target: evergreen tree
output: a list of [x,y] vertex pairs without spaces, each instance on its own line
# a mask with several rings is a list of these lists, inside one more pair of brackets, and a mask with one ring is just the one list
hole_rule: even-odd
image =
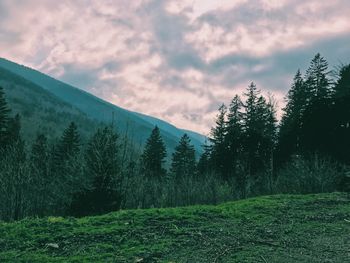
[[247,180],[250,184],[250,188],[255,190],[255,194],[265,192],[269,186],[269,182],[272,174],[272,153],[274,149],[276,130],[276,119],[274,106],[272,102],[267,102],[265,98],[260,95],[260,90],[257,89],[255,84],[251,83],[248,87],[247,91],[244,95],[247,97],[246,102],[244,105],[245,111],[243,115],[243,154],[245,161],[244,170],[247,174]]
[[227,178],[228,169],[227,150],[225,139],[227,131],[226,124],[226,120],[227,108],[223,103],[219,108],[219,112],[215,123],[216,125],[211,130],[210,138],[209,139],[211,143],[210,156],[210,161],[212,166],[216,172],[218,172],[221,177]]
[[244,144],[244,150],[246,157],[247,169],[248,177],[250,178],[257,173],[258,169],[262,166],[259,157],[259,152],[261,136],[261,116],[259,116],[259,105],[263,102],[259,91],[256,86],[253,82],[248,86],[247,91],[244,95],[247,97],[246,102],[244,105],[245,111],[243,117]]
[[328,69],[328,63],[318,52],[312,60],[309,67],[306,72],[306,77],[305,75],[307,90],[310,94],[310,100],[317,99],[329,98],[332,96],[333,92],[330,79],[328,77],[329,74]]
[[283,108],[284,113],[282,117],[279,129],[278,148],[278,160],[279,164],[281,164],[288,160],[289,157],[293,154],[300,154],[300,142],[302,123],[303,113],[305,112],[306,108],[309,98],[307,95],[306,86],[301,74],[300,70],[298,70],[293,80],[293,83],[290,89],[286,98],[286,105],[284,109]]
[[172,162],[170,171],[171,171],[173,187],[174,192],[171,194],[174,201],[172,203],[176,205],[182,205],[191,204],[193,197],[192,193],[193,189],[193,183],[195,179],[196,166],[195,153],[194,147],[191,143],[191,141],[187,134],[184,134],[181,138],[178,144],[175,148],[175,151],[172,156]]
[[271,194],[273,189],[274,173],[274,153],[276,145],[277,139],[277,122],[275,105],[274,100],[271,96],[270,99],[267,103],[263,104],[264,120],[263,138],[262,142],[262,146],[260,152],[260,156],[262,156],[264,164],[264,169],[266,176],[266,181],[265,179],[267,189]]
[[193,176],[195,173],[196,164],[194,147],[195,146],[191,145],[191,141],[187,134],[184,134],[181,138],[178,145],[175,147],[175,151],[173,154],[172,158],[171,171],[177,181],[178,181],[183,178],[187,178]]
[[142,196],[141,200],[139,205],[144,208],[148,207],[161,206],[161,202],[164,188],[163,186],[165,182],[166,176],[166,171],[163,167],[166,155],[166,149],[160,133],[159,129],[156,125],[147,141],[144,150],[141,156],[141,173],[143,176],[141,179],[142,183],[140,191]]
[[71,157],[73,157],[79,153],[80,151],[80,137],[76,124],[72,121],[69,126],[65,129],[59,142],[57,146],[56,157],[58,162],[62,162],[65,161]]
[[207,144],[207,140],[203,146],[203,152],[200,157],[197,166],[197,171],[198,175],[202,177],[206,175],[210,172],[211,168],[210,161],[210,149],[211,147]]
[[238,173],[240,163],[239,159],[242,152],[243,119],[243,115],[242,110],[243,104],[239,96],[237,94],[232,100],[229,109],[227,120],[226,130],[225,143],[227,150],[228,172],[226,180],[232,177],[237,177],[239,172]]
[[162,139],[159,128],[156,125],[147,141],[143,153],[141,157],[143,171],[146,176],[155,178],[159,178],[165,174],[163,167],[164,160],[166,156],[166,148]]
[[10,113],[10,109],[9,109],[6,101],[4,92],[2,87],[0,85],[0,150],[3,148],[6,142],[6,138],[5,140],[6,134],[7,124],[9,116],[7,115]]
[[330,144],[330,154],[334,157],[343,162],[350,165],[350,97],[350,64],[342,67],[339,73],[339,76],[335,86],[335,95],[331,103],[332,112],[328,114],[332,119],[327,123],[331,128],[329,132],[328,140]]
[[339,71],[339,76],[335,86],[335,96],[336,98],[340,98],[349,97],[350,95],[350,64],[349,64],[341,67],[341,68]]
[[54,175],[53,182],[56,186],[52,194],[55,201],[54,205],[56,209],[55,213],[60,214],[66,213],[71,206],[73,196],[75,195],[83,188],[85,180],[83,173],[82,158],[80,150],[80,135],[74,122],[72,122],[64,131],[58,143],[54,149],[52,165],[52,171]]
[[313,154],[317,152],[327,152],[329,147],[328,142],[329,125],[332,120],[332,116],[330,115],[331,99],[334,94],[334,90],[329,78],[328,65],[327,61],[319,54],[316,55],[311,62],[306,74],[305,80],[306,92],[308,97],[308,101],[302,115],[301,127],[300,146],[304,154]]
[[88,144],[85,157],[86,167],[86,173],[92,183],[91,189],[84,194],[84,198],[80,199],[81,203],[76,203],[76,208],[80,214],[98,214],[120,209],[121,201],[121,187],[122,181],[121,164],[119,158],[119,153],[118,134],[114,131],[112,126],[108,126],[103,129],[99,129],[93,136]]

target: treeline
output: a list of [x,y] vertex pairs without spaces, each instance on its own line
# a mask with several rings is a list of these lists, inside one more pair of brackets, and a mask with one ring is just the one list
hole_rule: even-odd
[[208,142],[204,147],[204,152],[198,161],[189,137],[185,133],[174,150],[169,170],[165,165],[167,153],[159,129],[155,127],[145,145],[142,154],[137,155],[125,136],[119,135],[114,124],[99,128],[87,141],[82,141],[77,125],[73,121],[56,141],[49,141],[46,135],[40,132],[32,144],[25,143],[21,135],[21,123],[19,115],[12,116],[3,91],[0,87],[0,220],[15,220],[28,216],[65,215],[81,216],[99,214],[126,208],[139,208],[209,204],[263,194],[284,193],[308,193],[340,190],[350,191],[350,65],[341,66],[335,78],[331,78],[327,63],[318,53],[312,61],[304,76],[298,70],[286,98],[286,106],[281,121],[277,123],[275,99],[271,96],[265,98],[253,82],[242,96],[235,96],[228,107],[221,106]]
[[331,78],[333,72],[329,72],[327,61],[318,53],[312,60],[304,76],[298,69],[286,99],[286,103],[281,121],[277,123],[274,97],[265,98],[255,84],[251,83],[244,94],[244,101],[238,96],[234,97],[228,108],[224,105],[220,107],[215,126],[212,130],[209,144],[199,163],[203,173],[213,173],[228,181],[232,181],[241,199],[247,196],[271,193],[308,193],[340,190],[344,191],[349,190],[349,186],[350,141],[350,65],[344,65],[340,67],[335,78]]
[[[16,220],[29,216],[64,215],[82,216],[100,214],[126,208],[141,208],[185,205],[195,203],[211,203],[218,200],[215,193],[215,201],[209,193],[213,180],[208,183],[204,177],[199,179],[194,148],[188,136],[184,134],[174,152],[170,169],[165,169],[166,148],[161,136],[159,128],[155,127],[146,143],[142,155],[137,151],[128,140],[127,135],[123,136],[119,134],[113,124],[100,127],[87,141],[83,141],[77,125],[72,121],[57,140],[49,140],[47,135],[39,132],[33,142],[27,143],[21,135],[21,117],[17,113],[13,118],[3,90],[0,86],[0,220]],[[208,193],[203,195],[203,190]]]

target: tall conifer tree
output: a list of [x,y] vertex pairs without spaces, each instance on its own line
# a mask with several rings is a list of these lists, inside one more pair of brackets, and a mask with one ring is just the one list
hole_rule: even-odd
[[142,160],[142,165],[145,176],[156,177],[160,177],[164,175],[165,171],[163,165],[165,161],[166,153],[166,148],[161,136],[159,128],[156,125],[147,141],[141,158]]
[[243,115],[242,111],[243,103],[237,94],[232,100],[229,109],[229,114],[228,112],[226,131],[225,142],[227,150],[228,172],[227,177],[236,177],[238,173],[239,159],[242,153],[243,125]]
[[215,127],[211,128],[211,133],[209,139],[211,144],[210,147],[210,161],[213,168],[221,177],[225,178],[227,175],[227,149],[225,139],[227,132],[226,126],[227,122],[226,123],[227,107],[223,104],[219,107],[219,111],[215,123]]
[[99,129],[93,136],[90,141],[87,148],[85,157],[86,161],[86,172],[92,183],[92,188],[87,196],[88,198],[88,205],[85,209],[85,213],[100,213],[107,212],[119,209],[121,204],[121,166],[118,154],[119,154],[118,134],[114,131],[112,126],[108,126],[103,129]]
[[187,178],[193,176],[195,173],[196,164],[194,147],[195,146],[191,145],[191,141],[187,134],[184,134],[181,138],[178,145],[175,148],[175,152],[173,153],[172,160],[171,171],[177,180],[178,179]]

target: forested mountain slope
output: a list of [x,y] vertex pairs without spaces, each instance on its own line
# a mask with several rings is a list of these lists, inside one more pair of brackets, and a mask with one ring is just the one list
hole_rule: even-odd
[[[0,68],[10,71],[32,82],[41,87],[63,101],[84,113],[89,118],[102,122],[110,122],[114,119],[120,131],[123,133],[127,131],[131,139],[135,144],[142,145],[148,137],[155,125],[159,126],[162,135],[169,152],[172,152],[178,141],[185,131],[181,130],[166,122],[153,117],[129,111],[102,100],[84,91],[64,83],[32,69],[17,64],[4,59],[0,58]],[[202,151],[201,146],[204,141],[205,137],[193,132],[187,132],[191,139],[198,153]]]
[[55,139],[61,135],[62,131],[66,128],[69,123],[73,121],[78,124],[81,133],[83,138],[90,134],[98,127],[99,123],[93,120],[77,108],[63,101],[54,95],[35,84],[5,69],[0,68],[0,86],[3,87],[6,94],[6,98],[12,111],[10,115],[21,114],[22,133],[25,139],[31,142],[39,132],[47,135],[49,139]]

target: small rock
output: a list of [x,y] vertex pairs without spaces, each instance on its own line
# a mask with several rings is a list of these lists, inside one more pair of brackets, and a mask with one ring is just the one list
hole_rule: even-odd
[[47,243],[46,246],[49,247],[57,249],[59,248],[59,245],[56,243]]

